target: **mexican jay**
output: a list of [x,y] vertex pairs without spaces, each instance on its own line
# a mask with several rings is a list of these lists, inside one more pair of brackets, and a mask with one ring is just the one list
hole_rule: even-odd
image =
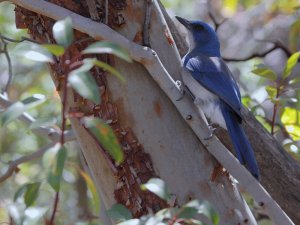
[[241,96],[238,86],[226,64],[222,59],[220,53],[220,44],[216,32],[206,23],[199,21],[190,21],[180,17],[176,17],[180,23],[184,25],[188,32],[189,42],[190,46],[189,51],[182,60],[184,66],[189,72],[187,77],[183,77],[183,81],[195,98],[195,103],[205,114],[212,122],[218,124],[228,131],[230,137],[236,153],[236,155],[241,164],[245,165],[246,167],[255,178],[259,179],[260,174],[253,150],[241,125],[242,121],[241,106]]

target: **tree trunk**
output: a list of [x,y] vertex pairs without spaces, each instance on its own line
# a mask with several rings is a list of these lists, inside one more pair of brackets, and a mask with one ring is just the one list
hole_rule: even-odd
[[[160,177],[165,180],[171,192],[176,198],[177,205],[181,205],[191,199],[208,200],[219,212],[221,224],[256,224],[255,220],[236,187],[226,176],[220,176],[213,182],[210,178],[216,162],[179,114],[175,107],[153,80],[143,66],[136,62],[129,64],[116,58],[108,57],[111,64],[125,76],[127,82],[123,85],[119,80],[98,70],[92,71],[102,92],[102,104],[98,107],[83,103],[77,95],[71,91],[68,100],[69,111],[81,109],[86,115],[92,114],[108,121],[115,132],[126,156],[124,162],[119,166],[115,165],[100,146],[80,123],[79,118],[70,118],[71,123],[104,204],[108,208],[117,202],[126,205],[136,217],[155,211],[168,205],[149,192],[141,191],[140,185],[152,177]],[[120,0],[110,0],[109,5],[109,25],[127,38],[141,44],[147,3],[146,1]],[[152,6],[150,36],[150,45],[157,53],[168,71],[177,80],[180,75],[180,62],[172,36],[157,7]],[[17,26],[28,28],[33,38],[43,42],[53,42],[52,31],[53,20],[36,14],[21,8],[17,6]],[[50,0],[54,3],[89,18],[88,6],[84,1],[66,0]],[[61,61],[51,66],[53,80],[58,88],[62,76],[66,71]],[[70,59],[91,42],[78,42],[69,48]],[[76,31],[76,40],[81,40],[87,36]],[[266,174],[265,168],[261,167],[264,182]],[[258,156],[259,164],[262,158]],[[257,120],[252,122],[257,125]],[[107,58],[102,56],[103,61]],[[102,13],[106,10],[102,8]]]

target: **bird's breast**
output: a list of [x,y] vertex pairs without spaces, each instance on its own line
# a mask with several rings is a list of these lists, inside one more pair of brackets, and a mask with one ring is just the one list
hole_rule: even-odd
[[182,78],[184,83],[192,93],[193,94],[195,98],[194,102],[204,113],[211,121],[212,122],[218,124],[222,127],[226,129],[226,125],[220,108],[220,99],[214,94],[201,85],[197,80],[196,81],[187,69],[183,74]]

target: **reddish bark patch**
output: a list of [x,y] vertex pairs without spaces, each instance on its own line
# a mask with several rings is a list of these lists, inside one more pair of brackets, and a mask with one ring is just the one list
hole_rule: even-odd
[[[115,176],[117,180],[117,186],[115,192],[115,198],[117,202],[127,206],[132,212],[135,217],[157,211],[162,208],[167,207],[166,203],[153,194],[149,192],[141,190],[140,185],[146,182],[153,177],[157,177],[154,171],[151,159],[149,155],[145,153],[143,148],[130,128],[122,126],[121,118],[129,119],[124,112],[122,99],[116,102],[112,102],[109,93],[105,76],[105,72],[100,69],[93,69],[92,73],[99,87],[102,100],[101,105],[95,105],[80,96],[74,92],[73,97],[68,103],[72,113],[78,115],[93,115],[102,119],[108,123],[114,131],[125,154],[125,160],[120,166],[116,167]],[[53,20],[36,14],[20,7],[16,7],[17,28],[27,28],[33,39],[40,41],[42,43],[55,43],[52,33]],[[69,47],[63,58],[71,61],[82,60],[79,54],[92,41],[85,38],[88,36],[77,31],[75,33],[75,43]],[[55,63],[50,65],[52,72],[52,77],[56,85],[58,91],[60,91],[61,83],[65,81],[65,74],[69,71],[63,60],[57,60]],[[74,11],[74,12],[84,16],[88,16],[89,12],[83,1],[71,0],[51,0],[51,2]],[[118,1],[110,1],[109,14],[112,19],[119,15],[124,8],[128,7],[126,0]],[[160,105],[157,101],[154,105],[155,112],[159,117],[162,113]],[[101,59],[106,61],[111,57],[105,57]],[[105,157],[113,163],[115,162],[109,157]],[[113,20],[108,24],[115,25]]]
[[162,109],[159,101],[157,100],[153,102],[154,111],[156,115],[160,118],[162,115]]
[[141,44],[143,39],[142,32],[140,31],[138,31],[135,36],[133,40],[133,42],[138,43],[136,44]]
[[140,185],[147,182],[151,178],[155,176],[150,156],[145,152],[142,146],[129,128],[127,128],[119,132],[119,139],[124,151],[125,155],[126,155],[125,160],[118,168],[117,176],[118,178],[117,190],[115,190],[115,197],[117,201],[123,203],[132,212],[135,217],[139,217],[147,212],[149,213],[149,209],[156,211],[162,208],[167,207],[166,203],[153,194],[147,191],[141,191]]

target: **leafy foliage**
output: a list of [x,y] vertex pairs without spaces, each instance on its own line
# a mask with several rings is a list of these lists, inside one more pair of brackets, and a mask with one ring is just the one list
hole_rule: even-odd
[[90,53],[98,54],[102,54],[106,53],[108,54],[112,54],[128,62],[132,62],[132,61],[128,53],[122,48],[118,45],[114,43],[106,41],[101,41],[103,42],[96,42],[87,47],[83,52],[83,54],[92,54]]
[[[203,219],[210,222],[215,225],[219,224],[219,216],[215,209],[211,206],[209,202],[205,201],[192,200],[186,204],[181,207],[175,208],[166,208],[159,211],[157,213],[144,216],[138,219],[133,219],[131,214],[123,205],[117,204],[113,206],[109,211],[108,209],[108,215],[119,225],[157,225],[180,224],[182,223],[187,224],[196,224],[200,225],[204,223],[198,219],[200,214]],[[169,200],[169,194],[166,185],[164,181],[158,178],[151,178],[147,183],[142,185],[142,189],[150,191],[155,194],[159,197],[164,200]]]
[[65,147],[63,146],[61,146],[56,155],[55,159],[52,163],[51,170],[49,171],[47,181],[56,192],[59,192],[60,188],[61,179],[64,166],[67,156],[67,151]]
[[124,206],[120,204],[114,204],[111,209],[107,211],[108,216],[112,219],[117,223],[123,222],[127,220],[131,220],[132,219],[132,215],[130,211]]
[[[263,77],[273,82],[273,85],[267,85],[265,88],[268,94],[269,99],[274,105],[274,107],[271,128],[271,133],[274,134],[276,114],[277,110],[278,112],[278,107],[285,107],[288,101],[291,100],[289,97],[283,97],[284,93],[292,89],[290,84],[294,84],[298,82],[299,78],[298,77],[294,78],[290,78],[291,74],[299,59],[300,52],[296,52],[290,56],[286,62],[286,64],[281,76],[265,66],[261,65],[256,69],[251,72],[257,75]],[[294,141],[297,140],[295,134],[298,133],[300,125],[299,121],[295,122],[293,125],[287,124],[287,120],[282,118],[286,118],[291,112],[290,112],[289,108],[284,108],[281,118],[281,122],[282,122],[286,130],[292,137]],[[296,111],[298,109],[293,109]]]
[[68,81],[71,86],[83,97],[92,101],[97,104],[100,104],[100,96],[99,89],[94,78],[92,76],[88,71],[83,71],[83,70],[79,68],[78,70],[75,70],[71,72],[68,78]]
[[156,178],[152,178],[146,183],[142,185],[142,189],[151,191],[152,192],[158,196],[162,199],[166,201],[168,201],[170,199],[170,195],[167,189],[165,182],[163,180]]
[[70,46],[73,41],[74,37],[73,33],[72,24],[71,18],[68,17],[55,23],[53,27],[53,35],[55,39],[58,44],[63,46],[66,48]]
[[110,126],[101,121],[100,119],[96,118],[87,118],[87,117],[83,119],[83,120],[85,127],[94,135],[104,148],[113,158],[116,162],[118,164],[119,164],[123,161],[124,157],[124,155],[116,137],[113,131],[110,127]]
[[10,122],[14,120],[19,117],[23,113],[29,109],[34,107],[44,102],[46,97],[40,94],[36,94],[32,96],[25,99],[21,101],[16,102],[9,107],[8,106],[7,110],[2,113],[0,118],[1,120],[1,124],[2,126],[6,125]]

